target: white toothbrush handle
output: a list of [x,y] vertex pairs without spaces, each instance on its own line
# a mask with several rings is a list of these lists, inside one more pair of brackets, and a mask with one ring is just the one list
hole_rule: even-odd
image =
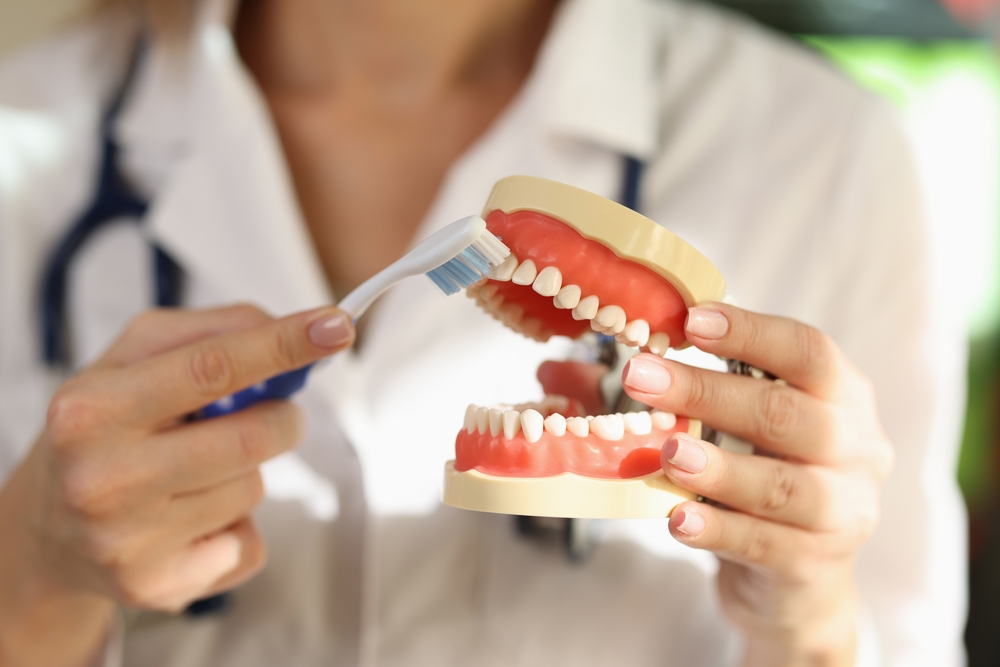
[[402,257],[363,283],[341,300],[338,307],[356,320],[361,316],[374,300],[396,283],[408,277],[429,272],[452,260],[487,233],[485,221],[478,216],[469,216],[452,223],[436,232],[413,248]]
[[371,304],[388,289],[401,280],[415,274],[409,271],[407,266],[399,262],[395,262],[370,278],[353,290],[338,303],[337,307],[349,315],[355,321],[360,318]]

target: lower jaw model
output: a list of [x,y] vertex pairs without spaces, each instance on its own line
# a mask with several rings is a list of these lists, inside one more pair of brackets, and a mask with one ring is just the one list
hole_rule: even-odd
[[[510,248],[512,255],[486,279],[469,288],[468,293],[487,312],[513,330],[543,343],[554,335],[578,338],[592,331],[613,337],[622,344],[663,356],[669,348],[685,346],[684,323],[688,307],[724,298],[725,282],[716,268],[698,251],[656,223],[619,204],[568,185],[529,176],[512,176],[497,182],[483,213],[490,231]],[[489,407],[470,405],[456,440],[456,459],[446,464],[444,503],[464,509],[531,516],[578,518],[665,518],[676,504],[695,496],[669,482],[660,467],[660,449],[670,433],[682,431],[700,437],[701,422],[657,410],[588,416],[578,402],[550,394],[541,403]]]

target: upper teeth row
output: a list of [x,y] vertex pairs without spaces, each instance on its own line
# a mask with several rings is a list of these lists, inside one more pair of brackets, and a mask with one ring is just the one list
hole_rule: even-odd
[[592,329],[606,335],[614,335],[618,342],[635,347],[648,347],[653,354],[664,355],[670,345],[670,336],[663,332],[651,333],[648,321],[641,319],[627,321],[624,309],[616,305],[600,305],[597,295],[583,296],[581,288],[577,285],[563,285],[562,273],[556,266],[547,266],[539,271],[531,258],[520,263],[512,253],[500,265],[493,268],[488,275],[490,279],[503,282],[510,281],[519,285],[530,285],[534,291],[543,296],[553,297],[555,308],[572,310],[572,316],[577,320],[590,320]]
[[556,436],[561,436],[568,432],[581,438],[593,433],[603,440],[621,440],[626,433],[644,435],[651,433],[652,429],[669,430],[675,426],[677,418],[673,414],[659,411],[620,413],[605,415],[567,418],[555,412],[544,418],[538,410],[530,409],[522,411],[511,409],[488,408],[470,404],[466,410],[464,426],[468,433],[489,434],[496,437],[502,433],[506,439],[513,439],[519,432],[523,433],[526,440],[531,443],[537,442],[544,431]]

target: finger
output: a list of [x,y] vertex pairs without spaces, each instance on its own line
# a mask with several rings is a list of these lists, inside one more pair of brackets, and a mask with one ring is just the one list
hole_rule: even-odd
[[153,436],[137,455],[143,457],[142,468],[148,472],[144,475],[159,490],[171,493],[188,493],[221,483],[255,470],[261,463],[291,449],[302,440],[305,430],[304,419],[300,409],[287,401],[265,401],[238,412],[217,418],[184,424]]
[[808,581],[819,571],[824,561],[845,555],[847,550],[840,547],[831,534],[812,532],[799,528],[771,522],[734,511],[694,502],[685,502],[675,508],[671,514],[669,524],[670,533],[679,541],[689,546],[710,551],[725,560],[773,572],[795,580]]
[[107,393],[106,400],[116,408],[119,423],[141,427],[162,425],[199,409],[223,397],[282,373],[300,368],[347,347],[353,341],[354,329],[348,315],[334,308],[324,308],[282,318],[253,329],[216,336],[154,357],[102,378],[96,389]]
[[608,371],[608,367],[602,364],[594,364],[571,361],[547,361],[542,363],[537,372],[537,378],[541,384],[546,395],[561,395],[581,402],[588,414],[599,414],[604,412],[604,403],[600,390],[600,380]]
[[712,303],[689,309],[686,325],[687,340],[698,348],[716,355],[740,360],[767,371],[796,387],[823,398],[835,397],[845,366],[845,359],[837,346],[824,334],[815,328],[787,318],[758,314],[724,304]]
[[161,543],[179,546],[221,531],[252,511],[264,498],[263,480],[259,471],[255,470],[216,486],[197,492],[176,497],[172,499],[162,519]]
[[98,369],[124,366],[144,360],[172,349],[185,346],[207,337],[255,328],[274,319],[258,308],[250,305],[236,305],[228,307],[205,310],[152,309],[136,317],[112,346],[92,367]]
[[170,559],[140,587],[138,593],[126,594],[125,602],[137,607],[179,612],[196,599],[209,597],[215,593],[244,581],[261,569],[266,558],[266,550],[262,539],[255,525],[249,517],[242,517],[224,530],[209,536],[197,539]]
[[[681,487],[740,511],[765,519],[812,530],[832,530],[846,523],[845,513],[850,503],[845,502],[839,507],[834,503],[837,473],[825,468],[790,463],[772,458],[731,453],[686,434],[680,433],[669,436],[661,451],[661,462],[665,473],[670,480]],[[874,503],[878,499],[873,497],[869,500]]]
[[649,354],[641,354],[630,359],[623,372],[623,384],[629,396],[647,405],[667,411],[700,419],[714,428],[740,437],[772,452],[815,463],[830,464],[839,462],[845,453],[838,450],[834,412],[820,400],[794,388],[771,382],[695,368]]
[[208,597],[237,587],[251,578],[263,568],[267,560],[267,550],[266,545],[253,518],[248,515],[228,529],[227,533],[235,537],[240,543],[239,561],[236,566],[227,572],[208,589],[203,597]]

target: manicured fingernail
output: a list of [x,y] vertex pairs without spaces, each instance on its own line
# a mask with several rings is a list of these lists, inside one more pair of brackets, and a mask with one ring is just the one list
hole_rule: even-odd
[[688,509],[683,509],[679,511],[679,522],[675,528],[680,532],[691,537],[696,537],[703,533],[706,524],[704,518],[698,514]]
[[671,386],[671,379],[669,371],[657,361],[639,357],[634,357],[628,362],[622,382],[628,387],[641,392],[653,394],[662,394]]
[[729,321],[721,312],[705,308],[695,308],[689,309],[685,327],[687,332],[698,337],[715,340],[723,337],[729,332]]
[[315,345],[325,348],[340,348],[347,344],[354,338],[354,328],[348,317],[342,313],[338,313],[318,320],[310,325],[308,331],[308,338]]
[[688,473],[700,473],[707,467],[707,455],[696,439],[687,434],[679,433],[668,438],[661,451],[661,461],[665,461],[677,468]]

